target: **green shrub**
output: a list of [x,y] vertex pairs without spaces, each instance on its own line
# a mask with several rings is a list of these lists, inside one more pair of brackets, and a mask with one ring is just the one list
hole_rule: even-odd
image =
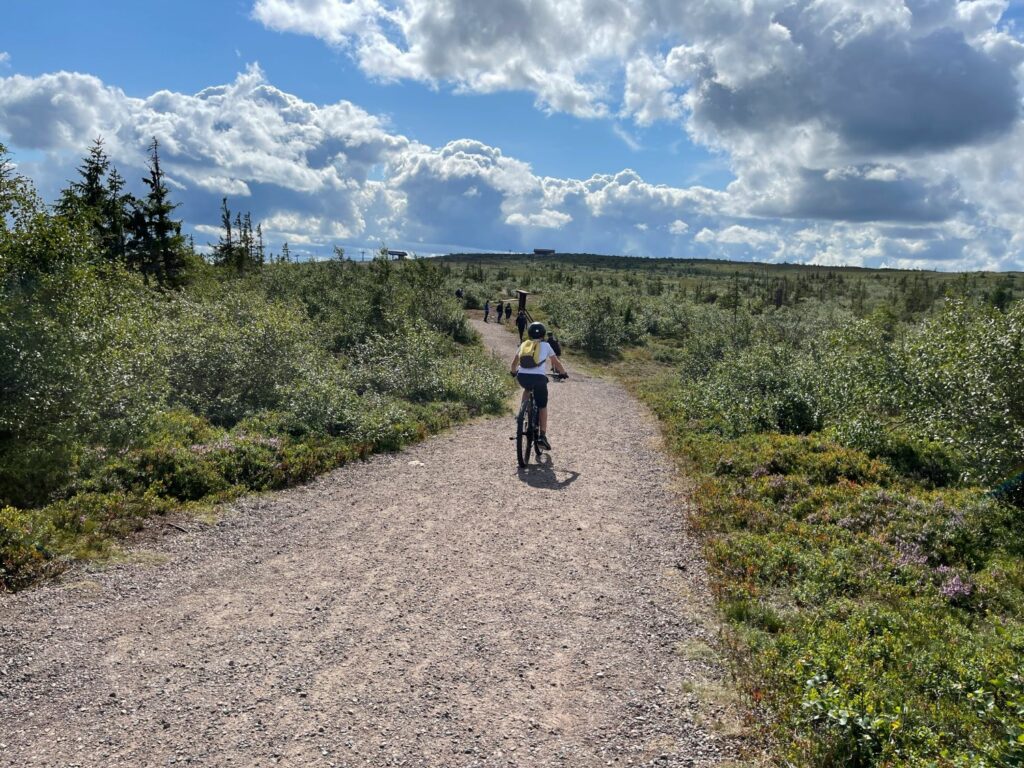
[[641,342],[646,332],[646,322],[641,318],[639,309],[629,300],[608,292],[594,292],[589,294],[563,295],[546,298],[543,308],[550,318],[553,326],[561,329],[561,339],[569,348],[578,349],[596,358],[605,358],[617,355],[626,344]]
[[801,369],[802,361],[787,348],[775,345],[758,345],[739,352],[726,363],[718,365],[699,387],[685,388],[684,405],[692,417],[703,420],[731,437],[753,432],[776,431],[786,434],[807,434],[819,428],[821,420],[815,395],[807,383],[807,376]]
[[929,439],[953,444],[965,460],[965,477],[995,484],[1019,466],[1024,450],[1024,302],[1017,302],[1005,314],[993,308],[956,301],[947,304],[940,312],[912,329],[902,349],[909,373],[903,410],[920,435]]
[[140,493],[152,489],[161,495],[184,501],[200,500],[227,490],[230,484],[209,458],[209,454],[221,449],[224,444],[230,445],[229,438],[221,438],[216,443],[187,446],[168,441],[154,444],[131,451],[126,455],[113,461],[105,467],[98,479],[98,488],[119,489]]
[[0,439],[0,501],[25,506],[43,503],[73,480],[79,460],[90,445],[123,446],[135,436],[152,413],[159,409],[167,392],[166,371],[161,358],[162,342],[157,325],[157,302],[137,277],[116,268],[74,264],[57,271],[36,275],[28,284],[7,290],[0,297]]
[[845,431],[830,430],[829,434],[841,440],[845,444],[864,451],[871,456],[882,459],[901,475],[930,487],[945,487],[959,482],[962,461],[949,446],[907,434],[899,429],[888,429],[876,422],[860,430],[847,423]]
[[236,291],[230,291],[217,302],[197,302],[182,298],[173,304],[173,314],[167,325],[171,395],[172,402],[217,424],[229,426],[258,411],[276,409],[280,403],[282,389],[295,382],[303,365],[323,354],[316,346],[300,312],[293,307]]
[[503,409],[509,390],[508,383],[493,359],[477,347],[464,347],[421,324],[403,326],[401,331],[389,337],[373,336],[353,351],[348,361],[350,366],[345,373],[345,385],[359,392],[372,392],[421,404],[433,401],[454,401],[464,403],[471,413],[496,413]]
[[354,389],[353,378],[347,375],[335,361],[328,359],[305,360],[295,380],[279,388],[280,400],[279,407],[288,414],[287,431],[297,434],[325,434],[333,436],[355,435],[366,406]]
[[65,563],[55,557],[54,545],[56,538],[56,532],[51,521],[37,512],[19,510],[12,507],[1,507],[0,512],[0,590],[15,591],[41,578],[55,575],[65,568]]
[[207,443],[224,435],[224,431],[213,426],[205,419],[186,410],[177,409],[157,413],[152,415],[145,427],[145,431],[141,438],[142,444],[151,445],[170,443],[185,446]]
[[350,380],[357,391],[372,391],[420,403],[438,399],[443,393],[440,368],[445,358],[452,355],[456,348],[454,343],[421,325],[406,325],[393,336],[375,335],[353,350],[348,360]]
[[152,492],[140,494],[117,492],[108,493],[84,492],[39,509],[21,510],[10,507],[0,508],[0,589],[11,591],[20,589],[41,578],[53,576],[64,570],[72,559],[93,557],[108,553],[112,539],[121,537],[139,528],[145,518],[168,511],[172,505]]
[[122,537],[140,528],[145,518],[167,512],[174,507],[172,503],[151,490],[140,494],[116,491],[107,493],[83,492],[52,504],[37,512],[52,521],[60,550],[69,555],[80,557],[89,557],[105,553],[112,539]]
[[479,347],[471,347],[464,350],[458,357],[445,359],[440,366],[441,397],[447,402],[462,404],[470,415],[495,414],[504,412],[511,388],[509,377],[503,374],[499,365]]
[[1024,649],[1024,563],[1017,552],[1021,513],[976,488],[927,489],[896,474],[886,463],[820,438],[763,434],[731,440],[702,435],[678,442],[703,478],[696,490],[695,527],[705,535],[709,569],[722,609],[738,638],[736,661],[755,700],[762,702],[784,758],[795,766],[946,765],[1012,765],[1022,756],[1019,660]]

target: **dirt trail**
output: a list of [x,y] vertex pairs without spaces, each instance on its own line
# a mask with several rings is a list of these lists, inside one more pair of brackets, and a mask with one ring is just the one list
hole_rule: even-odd
[[[683,525],[671,468],[659,453],[656,427],[636,402],[614,383],[579,374],[551,388],[553,460],[549,467],[516,471],[512,417],[481,420],[403,451],[339,469],[304,487],[239,502],[220,522],[183,534],[157,523],[140,544],[145,562],[116,565],[94,573],[78,570],[60,582],[0,599],[0,766],[479,766],[716,765],[735,756],[728,710],[711,695],[721,674],[705,648],[715,632],[699,556]],[[476,324],[492,348],[511,358],[515,337],[492,325]]]

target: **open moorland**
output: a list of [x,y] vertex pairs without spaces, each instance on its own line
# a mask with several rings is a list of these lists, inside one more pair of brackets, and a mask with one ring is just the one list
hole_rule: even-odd
[[[125,195],[98,143],[56,205],[48,206],[0,155],[0,581],[1,759],[7,764],[143,765],[168,763],[338,765],[710,765],[754,759],[799,766],[1014,766],[1024,761],[1024,475],[1024,275],[909,272],[569,255],[470,255],[391,261],[385,246],[371,262],[303,262],[265,249],[260,225],[222,205],[222,236],[205,255],[182,236],[154,142],[145,198]],[[573,378],[553,388],[553,452],[544,463],[516,472],[511,436],[513,328],[476,320],[484,303],[508,298],[528,290],[527,309],[560,337]]]
[[658,415],[667,444],[693,482],[692,526],[700,532],[719,609],[728,624],[727,644],[740,682],[782,761],[796,765],[1019,765],[1024,758],[1024,473],[1024,275],[963,274],[560,255],[546,257],[479,254],[445,259],[472,306],[521,286],[530,290],[533,313],[555,329],[566,348],[588,354],[598,369],[617,376]]

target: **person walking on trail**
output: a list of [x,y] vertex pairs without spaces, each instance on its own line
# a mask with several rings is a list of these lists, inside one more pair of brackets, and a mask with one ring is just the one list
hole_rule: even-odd
[[489,300],[485,300],[485,303],[483,307],[483,320],[487,324],[490,311],[490,305]]
[[516,321],[516,325],[518,330],[520,341],[521,343],[523,341],[523,337],[527,326],[527,320],[525,310],[519,310]]
[[502,300],[499,300],[496,309],[496,319],[498,323],[501,323],[502,321],[504,309],[504,304]]
[[511,302],[507,302],[505,306],[504,317],[505,315],[505,322],[509,321],[512,313],[512,309]]
[[538,410],[540,435],[537,439],[538,444],[546,450],[551,450],[551,446],[546,434],[548,425],[548,399],[546,366],[549,361],[553,369],[564,378],[569,376],[567,372],[550,345],[545,341],[546,329],[542,323],[535,322],[530,324],[527,330],[528,339],[521,344],[512,360],[510,374],[516,377],[517,381],[523,388],[522,402],[526,402],[529,390],[532,390]]
[[554,336],[553,332],[547,332],[547,340],[549,344],[554,352],[556,356],[560,357],[562,353],[562,349],[560,343]]

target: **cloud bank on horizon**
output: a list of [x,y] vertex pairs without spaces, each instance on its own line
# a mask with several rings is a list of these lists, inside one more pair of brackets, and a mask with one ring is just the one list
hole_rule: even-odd
[[653,185],[629,170],[580,180],[539,175],[528,164],[469,137],[436,148],[408,139],[382,119],[347,101],[319,106],[275,88],[254,64],[232,82],[189,94],[160,91],[140,99],[84,73],[0,76],[0,135],[16,147],[43,150],[54,164],[101,134],[116,162],[141,167],[149,136],[161,139],[165,167],[179,187],[187,220],[211,235],[220,197],[227,194],[236,207],[250,207],[274,238],[312,247],[383,239],[423,251],[471,248],[510,250],[542,245],[563,250],[951,269],[1024,269],[1024,122],[1021,111],[1024,51],[1004,0],[750,0],[741,4],[625,0],[255,0],[252,17],[272,30],[312,36],[346,51],[369,78],[412,81],[469,92],[529,91],[541,109],[587,119],[674,124],[687,140],[722,153],[736,178],[725,189]]

